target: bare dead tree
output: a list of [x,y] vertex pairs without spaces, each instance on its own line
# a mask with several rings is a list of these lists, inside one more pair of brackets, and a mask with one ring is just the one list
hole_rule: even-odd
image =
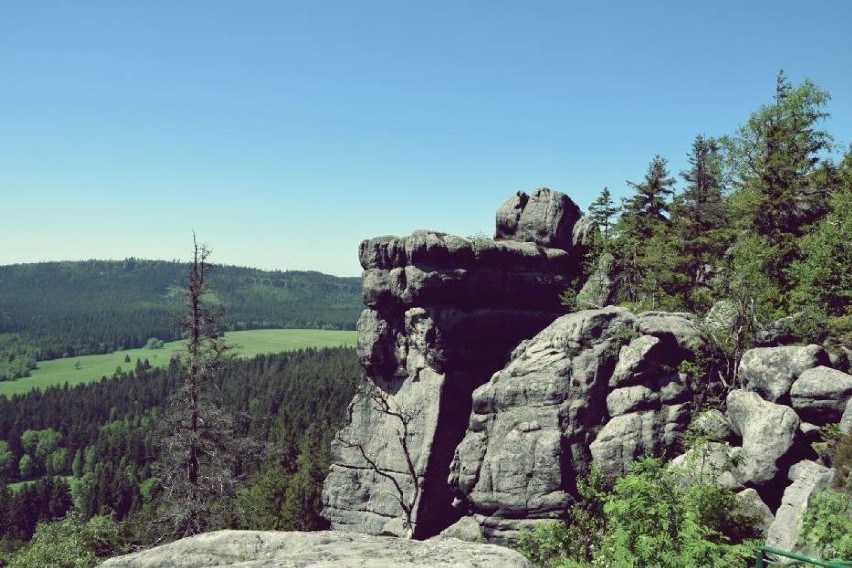
[[180,321],[187,342],[181,361],[184,382],[173,395],[163,416],[163,434],[157,471],[163,493],[160,523],[165,526],[165,537],[181,537],[199,533],[216,525],[218,519],[225,515],[224,502],[235,493],[239,480],[236,474],[236,462],[252,443],[238,434],[234,415],[221,405],[218,394],[217,378],[230,357],[231,347],[225,339],[221,310],[210,305],[209,263],[210,249],[204,244],[199,244],[193,233],[193,258],[190,266],[185,301],[186,312]]
[[416,522],[414,518],[415,510],[422,488],[423,481],[417,473],[410,445],[412,423],[418,413],[406,408],[397,401],[386,391],[380,388],[367,378],[362,378],[355,394],[368,400],[372,407],[383,415],[392,418],[396,424],[395,429],[396,438],[406,466],[405,476],[413,489],[408,493],[394,474],[379,467],[375,457],[370,455],[363,442],[356,442],[342,437],[342,431],[338,432],[337,440],[344,447],[356,449],[370,469],[376,474],[388,480],[393,488],[392,496],[398,504],[403,513],[403,526],[406,538],[413,538]]

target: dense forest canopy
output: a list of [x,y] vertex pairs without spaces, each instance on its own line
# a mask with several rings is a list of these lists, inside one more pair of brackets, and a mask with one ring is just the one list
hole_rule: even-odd
[[852,149],[842,150],[823,127],[830,95],[808,80],[793,86],[782,72],[778,74],[773,101],[756,111],[732,134],[716,138],[698,134],[688,153],[688,168],[675,177],[664,157],[654,155],[642,180],[628,183],[633,192],[618,205],[607,187],[590,206],[590,215],[602,230],[587,260],[591,277],[612,283],[591,300],[568,293],[564,299],[572,310],[598,303],[616,303],[639,309],[683,310],[703,315],[715,306],[728,313],[729,325],[719,339],[735,358],[778,320],[787,317],[786,328],[772,332],[788,341],[828,341],[827,347],[852,346]]
[[[8,399],[0,395],[0,542],[30,539],[37,523],[60,518],[72,510],[84,520],[107,513],[113,520],[131,523],[138,539],[148,538],[151,522],[162,505],[156,470],[160,449],[157,427],[168,401],[183,380],[181,367],[176,361],[167,369],[151,369],[145,361],[137,361],[135,370],[95,383],[33,392]],[[230,361],[216,380],[222,403],[239,415],[239,434],[249,436],[269,448],[265,453],[244,456],[235,475],[248,482],[227,509],[233,513],[227,522],[236,527],[310,530],[325,526],[319,515],[319,491],[327,466],[330,441],[342,419],[360,371],[353,348],[339,348],[293,352]]]
[[[179,335],[176,317],[180,310],[186,283],[187,263],[152,261],[129,258],[123,261],[53,262],[0,266],[0,380],[24,375],[38,360],[106,352],[144,346],[149,338],[164,340],[177,339]],[[216,300],[224,309],[224,324],[231,330],[270,328],[302,328],[353,329],[361,308],[360,279],[335,277],[315,272],[289,271],[270,271],[230,266],[216,266],[211,275]]]

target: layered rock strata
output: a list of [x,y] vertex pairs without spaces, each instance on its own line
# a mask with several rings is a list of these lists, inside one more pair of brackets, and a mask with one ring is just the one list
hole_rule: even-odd
[[576,480],[596,464],[611,476],[622,474],[634,457],[674,453],[678,435],[688,424],[701,394],[687,369],[705,340],[690,315],[652,312],[636,315],[623,308],[611,307],[563,315],[531,340],[520,345],[507,366],[474,392],[472,412],[467,432],[455,454],[449,482],[457,488],[457,507],[475,520],[486,538],[514,538],[518,530],[562,514],[576,495]]
[[[332,466],[323,488],[323,514],[335,529],[351,529],[374,534],[409,534],[422,539],[441,531],[461,515],[452,506],[453,493],[446,480],[454,450],[463,437],[470,413],[472,392],[507,362],[515,345],[537,333],[562,313],[558,297],[579,271],[582,250],[590,235],[587,223],[574,232],[581,213],[566,195],[539,189],[531,195],[519,193],[504,204],[497,215],[497,239],[465,238],[421,230],[407,237],[379,237],[361,242],[359,253],[363,274],[364,311],[358,323],[358,354],[365,373],[364,381],[349,410],[349,420],[332,446]],[[407,526],[406,507],[411,507],[411,526]]]

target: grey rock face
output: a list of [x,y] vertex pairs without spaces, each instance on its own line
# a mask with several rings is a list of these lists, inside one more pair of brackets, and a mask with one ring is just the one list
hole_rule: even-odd
[[842,415],[839,425],[839,429],[842,434],[848,434],[852,433],[852,398],[846,404],[845,409]]
[[[354,398],[349,408],[349,419],[332,446],[332,464],[323,488],[323,514],[335,529],[357,530],[373,534],[407,534],[412,527],[403,526],[404,513],[399,501],[412,506],[413,535],[421,539],[439,533],[464,513],[452,507],[453,494],[446,480],[455,448],[463,438],[470,413],[472,391],[508,362],[512,352],[522,340],[532,337],[562,313],[559,296],[579,269],[580,258],[569,250],[542,246],[546,243],[559,243],[572,250],[572,229],[580,213],[565,195],[540,190],[528,198],[519,193],[498,211],[498,224],[513,240],[468,239],[430,231],[418,231],[407,237],[379,237],[362,242],[358,251],[363,272],[364,311],[358,323],[358,355],[365,373],[365,391]],[[400,415],[406,417],[402,448]],[[536,238],[538,242],[520,242],[524,238]],[[410,475],[408,457],[416,473]]]
[[[582,215],[578,206],[566,195],[546,188],[541,188],[534,191],[528,197],[524,192],[519,192],[503,204],[497,212],[496,240],[512,240],[524,242],[531,242],[547,247],[572,250],[574,238],[574,226]],[[578,240],[583,237],[578,234]]]
[[780,461],[792,447],[801,422],[792,408],[768,402],[755,393],[741,390],[732,390],[727,397],[727,415],[736,434],[742,438],[743,460],[737,469],[739,475],[745,482],[759,486],[772,480],[778,474]]
[[774,522],[775,518],[768,506],[763,501],[757,492],[752,488],[742,490],[738,494],[741,501],[741,507],[740,512],[745,515],[752,518],[757,519],[759,527],[764,537],[768,535],[769,529]]
[[718,442],[729,441],[734,433],[729,420],[722,412],[716,409],[710,409],[699,414],[694,420],[692,426],[701,434],[707,437],[708,440]]
[[592,464],[600,465],[610,476],[622,473],[636,456],[670,450],[690,419],[696,393],[685,379],[671,372],[691,353],[685,346],[698,345],[702,337],[690,318],[674,314],[655,313],[635,315],[623,308],[611,307],[566,314],[517,349],[511,361],[473,394],[473,406],[467,433],[457,449],[449,478],[458,491],[457,506],[478,521],[486,538],[513,537],[520,528],[548,519],[572,503],[577,477],[586,474]]
[[736,303],[731,300],[723,299],[716,302],[711,308],[705,317],[705,324],[716,330],[723,331],[729,330],[733,327],[737,313],[737,308]]
[[700,447],[690,449],[684,454],[673,459],[669,467],[675,469],[683,479],[705,483],[711,483],[723,488],[738,490],[743,488],[744,484],[736,465],[742,458],[743,449],[739,447],[733,447],[726,443],[714,442],[708,442]]
[[515,568],[529,568],[529,563],[521,554],[510,549],[491,544],[472,543],[452,538],[437,538],[424,541],[371,536],[363,534],[332,531],[322,531],[309,533],[261,531],[217,531],[183,539],[161,546],[128,555],[110,559],[100,565],[105,568],[203,568],[217,566],[238,566],[246,568],[276,567],[281,568],[336,568],[344,566],[356,566],[364,568],[430,568],[434,567],[477,568],[496,566]]
[[793,384],[790,393],[793,407],[802,418],[815,424],[820,425],[839,421],[842,417],[848,401],[852,398],[852,376],[826,366],[820,366],[804,371]]
[[743,354],[739,368],[739,376],[745,388],[756,392],[770,402],[786,402],[791,387],[794,382],[803,372],[816,366],[829,364],[828,353],[819,345],[809,345],[804,347],[796,346],[768,347],[751,349]]
[[775,515],[775,520],[769,528],[767,537],[766,545],[787,550],[793,550],[801,528],[802,516],[807,506],[811,495],[820,489],[829,486],[833,479],[834,471],[812,461],[806,460],[798,463],[791,467],[788,476],[793,483],[787,487],[784,493],[781,504]]
[[576,299],[577,305],[583,309],[603,307],[610,304],[614,291],[614,284],[612,278],[612,273],[614,265],[614,257],[609,253],[603,253],[599,257],[595,265],[583,286],[577,294]]

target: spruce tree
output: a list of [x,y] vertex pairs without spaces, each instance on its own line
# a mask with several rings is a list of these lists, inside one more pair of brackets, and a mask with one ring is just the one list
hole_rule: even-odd
[[613,217],[619,210],[612,199],[611,194],[608,187],[604,187],[600,195],[589,205],[589,217],[600,227],[603,232],[603,238],[605,242],[609,237],[609,231]]
[[774,102],[753,113],[733,138],[726,139],[738,190],[731,198],[741,229],[756,234],[763,244],[762,253],[767,278],[778,293],[769,306],[782,316],[789,307],[788,295],[793,283],[788,271],[798,257],[796,241],[808,224],[819,218],[828,199],[826,189],[815,182],[818,177],[820,158],[832,145],[831,136],[819,126],[828,115],[822,110],[831,97],[807,79],[796,87],[792,86],[782,70],[777,75]]
[[627,225],[627,229],[634,236],[640,238],[649,238],[656,230],[656,225],[668,223],[669,200],[674,193],[675,178],[671,177],[667,167],[667,160],[656,154],[649,165],[643,181],[638,183],[626,181],[635,191],[634,195],[625,201],[622,219]]

